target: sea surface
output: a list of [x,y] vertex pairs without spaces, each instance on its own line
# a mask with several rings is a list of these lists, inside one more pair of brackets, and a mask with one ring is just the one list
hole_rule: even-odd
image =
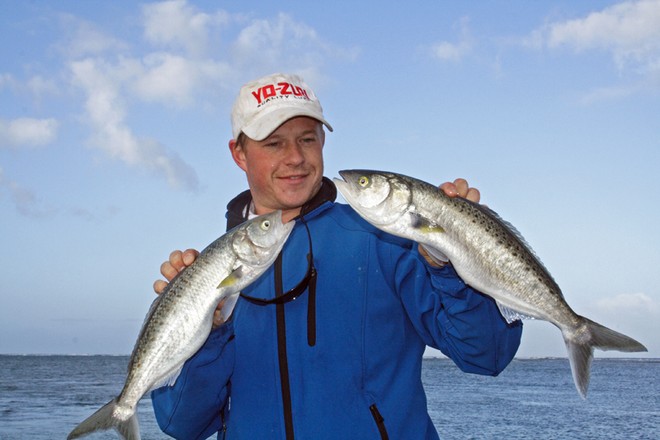
[[[575,391],[567,359],[546,359],[514,360],[504,372],[496,378],[471,375],[460,372],[451,361],[444,359],[425,359],[423,377],[427,392],[429,412],[442,439],[660,439],[660,359],[595,359],[592,368],[592,376],[588,399],[583,401]],[[71,429],[118,393],[123,385],[128,356],[18,356],[0,355],[0,439],[64,439]],[[168,438],[157,428],[149,399],[145,396],[138,408],[142,436],[144,440]],[[91,435],[89,439],[118,439],[117,435],[113,431]]]

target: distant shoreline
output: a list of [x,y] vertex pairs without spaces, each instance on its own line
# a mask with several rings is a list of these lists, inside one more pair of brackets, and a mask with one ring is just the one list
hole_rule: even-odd
[[[129,357],[131,354],[64,354],[58,353],[54,354],[36,353],[0,353],[0,357]],[[593,361],[604,360],[637,361],[660,361],[660,358],[638,356],[640,357],[613,357],[595,356]],[[567,357],[543,356],[534,356],[530,357],[515,357],[514,360],[524,361],[535,360],[567,360]],[[448,357],[442,356],[424,356],[423,360],[441,360],[452,361]]]

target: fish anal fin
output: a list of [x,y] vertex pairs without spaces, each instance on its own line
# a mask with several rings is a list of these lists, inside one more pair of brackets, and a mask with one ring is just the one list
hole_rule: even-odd
[[506,321],[509,325],[515,321],[522,320],[529,320],[534,319],[533,317],[523,314],[506,306],[501,304],[501,303],[496,301],[496,303],[502,316]]
[[165,386],[173,386],[181,373],[183,368],[183,362],[180,366],[170,374],[169,374],[161,380],[157,381],[151,388],[150,391]]

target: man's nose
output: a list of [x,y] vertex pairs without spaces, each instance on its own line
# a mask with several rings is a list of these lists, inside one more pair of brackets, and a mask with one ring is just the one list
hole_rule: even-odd
[[305,161],[305,157],[301,146],[296,143],[288,143],[286,150],[286,159],[287,163],[292,164],[299,164]]

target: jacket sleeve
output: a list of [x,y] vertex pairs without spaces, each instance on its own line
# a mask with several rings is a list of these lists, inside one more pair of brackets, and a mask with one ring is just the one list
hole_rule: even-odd
[[183,368],[174,385],[155,389],[151,394],[151,398],[157,422],[162,431],[176,439],[206,439],[222,428],[223,423],[222,416],[229,394],[229,384],[234,364],[233,325],[231,321],[211,332],[208,339],[196,354],[185,362]]
[[399,282],[399,288],[402,293],[402,299],[414,326],[426,344],[439,350],[454,361],[461,370],[465,372],[487,375],[497,375],[511,362],[519,346],[522,333],[522,321],[516,321],[510,324],[502,317],[494,300],[469,287],[460,279],[451,265],[447,265],[440,269],[429,266],[414,246],[407,264],[412,265],[404,269],[405,274]]

